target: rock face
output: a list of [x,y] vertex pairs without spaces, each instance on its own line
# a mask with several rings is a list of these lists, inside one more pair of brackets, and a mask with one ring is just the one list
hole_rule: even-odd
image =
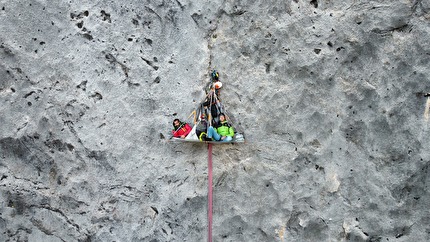
[[429,73],[430,3],[422,0],[382,1],[329,0],[245,1],[132,0],[116,1],[20,1],[0,1],[0,202],[0,236],[2,241],[205,241],[207,236],[207,147],[202,144],[167,143],[173,118],[185,120],[203,97],[210,69],[217,69],[223,82],[222,99],[237,128],[244,130],[248,143],[239,145],[218,145],[214,147],[214,241],[430,241],[429,113],[430,99],[424,95],[430,91]]

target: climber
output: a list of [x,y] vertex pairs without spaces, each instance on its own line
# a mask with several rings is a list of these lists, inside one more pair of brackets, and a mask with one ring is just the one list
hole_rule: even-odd
[[174,129],[172,131],[173,137],[180,138],[184,138],[189,134],[192,129],[189,125],[188,123],[182,122],[178,119],[174,119],[173,124]]
[[234,129],[229,123],[226,119],[225,115],[222,112],[219,116],[219,121],[216,125],[215,128],[211,126],[208,127],[207,135],[209,139],[210,138],[211,138],[216,141],[229,142],[233,140],[234,133]]
[[207,123],[206,116],[205,114],[201,114],[199,122],[196,125],[196,134],[199,140],[202,141],[210,141],[213,140],[207,137]]

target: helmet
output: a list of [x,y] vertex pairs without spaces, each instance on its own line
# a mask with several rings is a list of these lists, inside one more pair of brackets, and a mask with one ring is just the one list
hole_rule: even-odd
[[215,89],[220,89],[222,87],[222,83],[219,81],[215,82],[214,85]]

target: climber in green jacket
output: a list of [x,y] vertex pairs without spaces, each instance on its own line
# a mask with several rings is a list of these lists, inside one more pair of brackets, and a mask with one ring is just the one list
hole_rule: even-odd
[[211,127],[213,126],[208,127],[208,131],[207,133],[209,138],[211,138],[217,141],[221,141],[226,142],[232,141],[234,134],[234,128],[230,125],[226,119],[224,114],[222,112],[219,116],[219,121],[215,126],[215,128]]

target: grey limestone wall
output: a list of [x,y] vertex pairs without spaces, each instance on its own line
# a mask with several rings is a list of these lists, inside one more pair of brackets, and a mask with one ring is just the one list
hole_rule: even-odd
[[247,144],[214,145],[214,241],[430,241],[429,149],[430,99],[424,95],[430,91],[429,72],[430,50],[430,2],[421,0],[373,1],[350,0],[222,1],[157,0],[92,1],[0,0],[0,241],[206,241],[207,234],[207,145],[168,142],[172,119],[186,119],[201,100],[212,69],[219,70],[223,85],[221,97],[237,128],[245,132]]

